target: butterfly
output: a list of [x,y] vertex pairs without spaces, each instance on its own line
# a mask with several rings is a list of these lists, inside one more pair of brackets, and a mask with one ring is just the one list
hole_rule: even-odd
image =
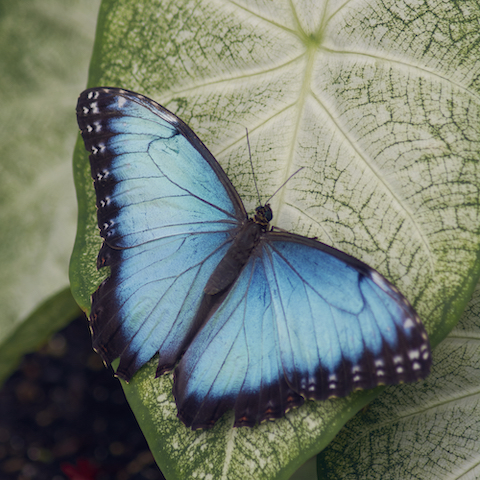
[[191,429],[210,428],[229,409],[235,412],[234,426],[252,426],[263,421],[279,418],[308,399],[320,400],[345,396],[356,390],[423,379],[430,372],[431,356],[428,334],[408,300],[383,276],[359,260],[314,239],[270,228],[273,212],[268,204],[259,206],[250,219],[237,192],[216,159],[183,121],[148,97],[127,90],[115,88],[91,88],[79,95],[76,118],[89,156],[96,195],[98,224],[103,242],[97,258],[97,268],[110,267],[110,275],[93,294],[90,321],[93,346],[107,364],[120,357],[116,375],[128,382],[141,367],[158,353],[157,376],[174,369],[173,391],[180,420]]

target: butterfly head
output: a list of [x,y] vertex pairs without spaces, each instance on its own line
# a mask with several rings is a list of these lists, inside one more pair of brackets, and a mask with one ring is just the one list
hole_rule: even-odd
[[266,228],[273,217],[273,214],[271,209],[270,204],[265,204],[267,205],[257,207],[255,211],[254,219],[255,223],[257,223]]

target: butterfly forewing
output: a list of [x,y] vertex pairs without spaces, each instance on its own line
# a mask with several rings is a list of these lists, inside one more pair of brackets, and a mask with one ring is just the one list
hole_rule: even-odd
[[192,323],[201,300],[204,287],[213,270],[225,254],[239,224],[246,219],[246,213],[227,177],[217,174],[221,170],[216,161],[186,125],[154,102],[134,93],[122,89],[99,89],[83,91],[77,106],[77,118],[86,147],[91,152],[90,161],[97,197],[98,223],[104,242],[98,258],[98,267],[109,266],[112,274],[93,295],[91,322],[94,346],[108,363],[120,355],[120,365],[116,373],[129,381],[136,370],[159,351],[163,370],[173,367],[193,335]]

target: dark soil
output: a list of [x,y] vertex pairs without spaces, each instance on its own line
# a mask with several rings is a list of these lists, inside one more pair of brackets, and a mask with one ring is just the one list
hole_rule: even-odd
[[160,480],[165,479],[155,463],[140,429],[126,401],[119,382],[103,365],[99,357],[91,349],[90,336],[85,318],[79,318],[53,337],[39,352],[25,356],[17,371],[9,378],[0,391],[0,480]]

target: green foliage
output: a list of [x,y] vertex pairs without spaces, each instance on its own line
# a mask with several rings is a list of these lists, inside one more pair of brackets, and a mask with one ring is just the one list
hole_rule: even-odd
[[74,109],[77,96],[85,84],[87,66],[93,43],[95,21],[99,0],[19,0],[14,2],[2,1],[0,7],[0,85],[2,93],[2,116],[0,132],[0,302],[2,313],[0,320],[0,377],[3,381],[15,367],[23,354],[35,348],[80,312],[68,290],[68,263],[74,240],[77,214],[71,164],[71,155],[78,129],[75,122]]

